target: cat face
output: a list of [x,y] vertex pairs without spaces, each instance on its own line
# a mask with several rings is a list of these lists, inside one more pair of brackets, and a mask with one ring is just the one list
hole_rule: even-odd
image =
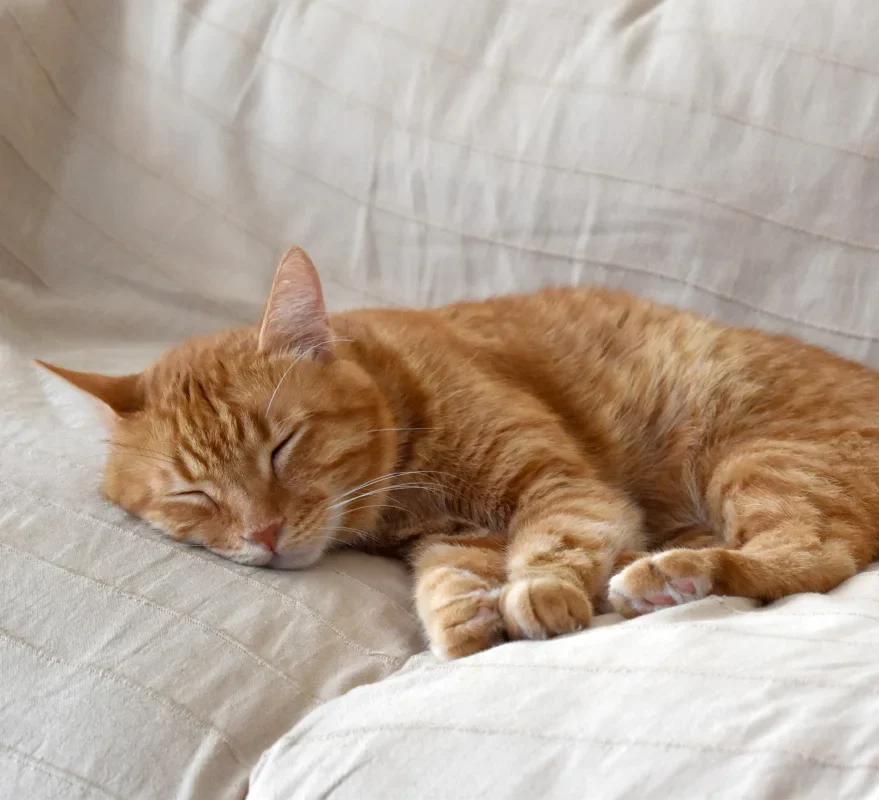
[[[372,379],[354,363],[337,357],[316,274],[306,254],[294,247],[281,261],[261,329],[240,330],[182,343],[141,374],[115,377],[81,373],[44,365],[102,402],[110,429],[110,449],[102,488],[109,498],[177,540],[199,546],[243,564],[291,569],[311,566],[331,544],[353,542],[373,524],[385,482],[368,483],[389,472],[395,457],[391,415]],[[366,503],[351,501],[362,484],[377,492]]]

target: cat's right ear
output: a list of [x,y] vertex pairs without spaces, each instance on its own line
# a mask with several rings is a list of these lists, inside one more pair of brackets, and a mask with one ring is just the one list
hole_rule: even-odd
[[280,354],[296,350],[305,351],[318,360],[329,360],[333,358],[332,333],[329,323],[319,278],[313,263],[303,249],[294,246],[287,250],[281,260],[276,272],[260,330],[258,347],[260,352]]
[[143,385],[139,374],[133,374],[118,376],[110,376],[97,373],[74,371],[35,359],[36,364],[63,379],[98,402],[97,405],[105,424],[110,425],[119,418],[142,410],[144,403]]

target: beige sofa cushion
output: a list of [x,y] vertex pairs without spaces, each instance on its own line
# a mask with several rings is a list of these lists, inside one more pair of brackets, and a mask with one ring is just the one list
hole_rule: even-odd
[[86,423],[90,416],[62,401],[54,381],[39,381],[34,369],[7,351],[0,355],[4,383],[0,414],[3,461],[0,490],[0,797],[241,798],[255,760],[294,722],[327,699],[391,674],[422,647],[419,627],[409,607],[409,582],[399,562],[342,553],[305,574],[252,570],[170,542],[101,500],[96,487],[101,431]]
[[558,799],[667,797],[796,799],[875,798],[879,784],[879,747],[876,740],[879,699],[875,694],[879,572],[857,576],[827,597],[803,594],[758,611],[748,600],[710,598],[690,606],[544,643],[515,643],[448,665],[426,655],[377,685],[356,689],[310,714],[271,749],[254,772],[249,800],[302,797],[358,800],[365,797]]

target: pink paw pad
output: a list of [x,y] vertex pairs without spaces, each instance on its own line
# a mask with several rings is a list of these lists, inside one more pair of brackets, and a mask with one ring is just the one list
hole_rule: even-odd
[[674,588],[683,593],[689,595],[697,595],[697,588],[695,583],[692,579],[682,578],[677,578],[670,581]]
[[[689,575],[673,577],[674,569],[663,570],[663,562],[676,557],[672,551],[637,560],[610,579],[608,586],[608,601],[623,616],[631,617],[697,601],[711,594],[712,584],[710,576],[698,574],[698,564]],[[676,566],[669,562],[669,567]]]

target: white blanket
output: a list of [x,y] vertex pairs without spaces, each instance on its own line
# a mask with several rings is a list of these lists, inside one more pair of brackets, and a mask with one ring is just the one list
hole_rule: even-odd
[[369,0],[3,0],[0,20],[0,796],[14,798],[241,798],[256,760],[274,743],[255,775],[252,797],[644,797],[879,797],[879,724],[874,706],[876,575],[858,576],[831,597],[803,596],[755,613],[738,601],[714,601],[546,644],[510,645],[460,664],[438,666],[423,650],[404,571],[395,563],[347,553],[304,575],[252,570],[168,543],[99,498],[101,431],[31,364],[34,356],[81,368],[132,371],[179,337],[257,319],[278,254],[293,241],[307,247],[322,272],[330,305],[427,304],[554,283],[605,282],[744,324],[788,331],[879,367],[879,7],[871,0]]
[[371,797],[444,798],[655,798],[867,798],[879,796],[879,755],[875,740],[879,699],[875,695],[879,572],[860,575],[826,597],[802,594],[756,612],[748,601],[715,598],[643,619],[545,643],[515,643],[447,666],[425,657],[377,685],[357,689],[313,712],[275,745],[254,773],[250,800],[329,796],[343,800]]

